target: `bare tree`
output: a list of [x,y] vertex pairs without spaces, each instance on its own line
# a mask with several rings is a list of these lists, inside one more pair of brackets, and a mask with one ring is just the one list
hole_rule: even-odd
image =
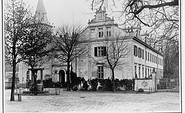
[[[113,13],[118,13],[121,15],[117,17],[125,21],[121,24],[127,27],[136,27],[138,26],[143,29],[141,29],[141,37],[145,42],[149,44],[156,49],[161,51],[165,56],[164,57],[164,60],[166,60],[165,58],[173,58],[170,56],[166,56],[167,55],[172,55],[173,53],[169,54],[165,54],[168,50],[164,47],[174,44],[175,48],[179,48],[179,0],[153,0],[155,1],[149,0],[120,0],[122,1],[116,0],[110,0],[112,1],[104,0],[91,0],[91,5],[92,9],[95,9],[95,7],[101,8],[107,4],[107,2],[112,2],[112,7],[110,4],[110,9],[111,9]],[[121,2],[122,9],[118,10],[112,10],[117,7],[116,6],[120,4]],[[178,57],[176,57],[177,60],[173,60],[178,68]],[[163,42],[168,41],[168,43]],[[168,44],[168,45],[164,45],[164,44]],[[180,52],[175,52],[178,53]],[[163,64],[166,65],[168,64]]]
[[[168,14],[164,8],[167,7],[174,8],[174,7],[179,5],[179,0],[170,0],[172,1],[164,0],[157,0],[153,1],[149,0],[123,0],[122,4],[123,6],[123,11],[118,11],[123,14],[124,13],[131,19],[137,18],[135,19],[137,19],[143,24],[147,26],[152,26],[145,22],[141,20],[140,15],[148,9],[149,9],[147,13],[151,13],[156,15],[156,14],[160,14],[164,16],[165,17],[161,17],[164,18],[168,21],[179,21],[179,19],[178,18],[174,18],[172,19],[169,14]],[[108,0],[92,0],[91,3],[91,7],[93,11],[94,7],[98,5],[99,9],[100,9],[107,4]],[[115,6],[118,1],[114,0],[110,0],[112,1],[114,6]],[[173,15],[174,15],[174,13],[170,14]],[[160,17],[158,19],[162,16],[157,15]],[[145,15],[145,16],[149,17],[146,15]],[[169,11],[168,9],[167,11]]]
[[80,39],[82,31],[82,29],[81,27],[77,27],[65,25],[61,27],[60,26],[57,33],[55,38],[54,36],[54,44],[56,49],[55,50],[57,54],[57,58],[66,63],[67,63],[67,89],[69,92],[71,87],[70,83],[71,79],[70,72],[70,64],[74,59],[83,55],[86,53],[87,49],[86,50],[87,46],[84,44],[83,44],[81,39]]
[[5,45],[5,57],[6,63],[8,63],[12,65],[13,67],[13,74],[12,79],[11,94],[10,101],[14,101],[14,97],[15,81],[16,68],[16,64],[20,62],[21,60],[19,56],[19,51],[18,51],[22,46],[23,42],[22,40],[25,33],[25,29],[29,24],[29,22],[31,18],[30,10],[22,0],[10,0],[5,2],[5,10],[4,17],[5,19],[4,23]]
[[[149,0],[122,0],[121,2],[117,0],[111,0],[113,4],[110,8],[111,9],[113,13],[118,13],[121,15],[117,18],[122,18],[125,20],[124,21],[123,25],[135,27],[139,25],[140,26],[142,27],[143,34],[149,36],[150,38],[154,37],[158,37],[160,40],[161,38],[163,39],[167,37],[172,38],[177,38],[179,34],[179,1],[177,0],[170,0],[172,1],[166,0],[157,0],[153,1]],[[95,6],[101,8],[107,4],[108,0],[92,0],[91,2],[91,6],[93,10]],[[115,11],[113,10],[115,6],[121,3],[122,5],[122,11],[121,9],[117,11],[118,10]]]
[[106,60],[107,62],[105,64],[106,67],[110,68],[110,69],[112,73],[113,90],[114,93],[115,91],[115,80],[114,82],[115,77],[114,72],[115,68],[119,67],[119,66],[124,64],[126,62],[123,62],[123,59],[127,57],[126,56],[129,54],[129,50],[126,43],[124,42],[124,38],[122,39],[118,37],[115,38],[117,39],[110,41],[111,40],[107,40],[106,45]]
[[19,49],[20,54],[23,62],[29,66],[30,68],[31,66],[32,75],[34,79],[34,94],[37,95],[37,84],[36,79],[37,81],[37,76],[35,71],[34,69],[41,66],[48,61],[44,61],[44,59],[52,50],[50,43],[52,39],[52,35],[51,26],[46,25],[41,23],[31,23],[30,26],[28,26],[26,30],[26,34],[24,36],[23,42],[24,42],[21,49]]
[[[113,84],[112,89],[113,92],[115,92],[115,69],[121,67],[119,66],[123,66],[126,63],[124,59],[127,58],[130,52],[129,51],[128,45],[125,41],[126,38],[124,37],[122,37],[118,35],[113,38],[110,38],[106,37],[104,41],[102,43],[103,45],[99,44],[104,47],[105,47],[104,52],[102,52],[103,56],[104,57],[97,60],[93,59],[95,61],[93,62],[104,64],[102,65],[110,69],[111,71],[111,77],[112,75],[111,79]],[[93,58],[92,56],[91,58]]]

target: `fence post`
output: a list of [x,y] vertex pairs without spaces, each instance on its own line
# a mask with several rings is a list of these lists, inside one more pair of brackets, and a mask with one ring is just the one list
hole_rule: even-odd
[[17,92],[18,96],[18,101],[22,101],[21,94],[22,96],[22,89],[20,87],[18,90],[18,94]]
[[60,88],[55,88],[55,93],[56,95],[60,95]]

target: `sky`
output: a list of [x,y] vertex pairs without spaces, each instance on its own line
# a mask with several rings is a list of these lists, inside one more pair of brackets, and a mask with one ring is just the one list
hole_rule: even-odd
[[[93,12],[91,9],[91,0],[43,0],[44,4],[47,14],[48,19],[50,23],[54,23],[54,26],[57,27],[58,27],[64,24],[70,24],[68,25],[75,24],[84,26],[88,26],[87,25],[89,19],[93,19],[95,14],[95,9]],[[37,6],[38,0],[25,0],[28,5],[30,5],[30,8],[35,12]],[[111,13],[107,13],[109,17],[115,16]]]
[[[90,3],[91,5],[90,0],[43,0],[47,14],[48,20],[51,22],[49,23],[54,23],[54,24],[56,27],[61,25],[64,24],[75,24],[79,25],[87,26],[87,23],[89,19],[93,19],[94,17],[94,11],[91,10]],[[26,4],[27,2],[35,13],[35,11],[37,6],[38,0],[26,0]]]

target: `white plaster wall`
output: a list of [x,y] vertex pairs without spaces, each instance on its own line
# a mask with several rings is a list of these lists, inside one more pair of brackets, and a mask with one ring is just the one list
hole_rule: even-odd
[[[152,91],[155,91],[155,84],[153,80],[151,79],[146,79],[148,80],[144,79],[146,80],[135,80],[135,91],[139,91],[137,90],[141,88],[145,91],[150,91],[148,90]],[[146,86],[143,84],[148,84]]]
[[[148,52],[162,59],[164,58],[162,56],[147,48],[146,48],[141,44],[133,40],[133,52],[134,50],[134,46],[135,44],[138,48],[139,47],[144,50],[144,59],[140,58],[134,56],[134,52],[133,54],[133,58],[135,60],[133,60],[135,64],[136,62],[137,66],[137,76],[138,74],[138,64],[145,65],[144,66],[144,76],[146,76],[145,73],[145,69],[147,66],[147,76],[150,75],[153,70],[153,68],[157,69],[156,72],[157,72],[160,70],[163,72],[163,66],[159,64],[148,61]],[[162,73],[159,74],[158,72],[157,76],[157,78],[159,78],[163,76],[163,73]],[[145,55],[145,51],[147,51],[147,59],[146,61]],[[151,71],[148,73],[148,67]],[[141,69],[141,75],[142,73],[142,67]],[[134,67],[133,68],[134,70]]]

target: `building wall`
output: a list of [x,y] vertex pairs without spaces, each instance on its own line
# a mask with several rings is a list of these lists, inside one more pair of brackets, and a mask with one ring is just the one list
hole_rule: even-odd
[[[78,67],[77,75],[80,77],[84,77],[86,79],[97,78],[97,70],[99,69],[96,67],[100,65],[96,62],[103,63],[107,62],[105,58],[106,57],[95,57],[94,55],[95,49],[93,48],[100,46],[107,46],[106,43],[106,41],[94,41],[89,43],[89,55],[84,56],[80,58],[79,57],[77,64],[78,64],[77,68]],[[126,45],[128,53],[124,58],[119,59],[119,62],[123,63],[115,68],[115,78],[122,79],[130,79],[134,78],[133,73],[133,65],[132,60],[133,62],[132,52],[133,54],[132,49],[131,40],[124,40],[124,42]],[[109,78],[111,78],[112,73],[111,72],[110,68],[106,67],[104,67],[104,79]]]
[[[155,52],[149,48],[142,44],[137,42],[138,41],[133,40],[133,52],[134,50],[134,46],[136,46],[142,49],[143,51],[144,49],[144,58],[140,58],[136,56],[133,53],[134,69],[134,73],[136,73],[138,77],[138,78],[142,78],[149,77],[153,71],[154,68],[156,73],[157,71],[157,78],[161,78],[163,75],[163,57],[159,54]],[[139,74],[139,66],[140,68],[140,77]],[[137,67],[136,72],[135,71],[135,66]],[[160,58],[160,63],[159,61]],[[144,71],[143,69],[144,67]]]
[[[162,56],[149,48],[142,41],[142,43],[135,40],[134,39],[135,35],[137,34],[133,31],[131,32],[127,32],[117,26],[118,25],[113,22],[115,21],[108,18],[107,20],[103,17],[104,20],[99,20],[99,17],[103,11],[99,11],[101,12],[96,12],[95,19],[92,19],[89,23],[88,27],[86,29],[83,33],[82,38],[83,40],[87,40],[87,42],[89,46],[89,54],[78,59],[76,63],[77,65],[77,75],[86,79],[95,78],[97,78],[98,74],[97,71],[99,66],[106,62],[105,57],[95,57],[94,55],[95,49],[93,48],[100,46],[107,46],[106,43],[107,39],[113,41],[111,40],[115,40],[118,36],[120,40],[125,38],[125,40],[124,40],[127,45],[129,53],[125,58],[119,60],[124,63],[123,64],[123,65],[118,66],[115,70],[115,78],[122,79],[129,79],[136,78],[136,73],[138,78],[142,78],[149,77],[151,74],[154,68],[158,75],[157,78],[162,77],[163,65],[156,61],[159,57],[160,58],[162,63],[163,58]],[[139,58],[134,56],[134,45],[142,49],[143,53],[143,58]],[[111,70],[105,66],[104,65],[103,71],[104,69],[104,78],[111,78]],[[149,52],[153,56],[155,56],[155,62],[153,61],[148,61],[145,57],[145,52],[147,52],[147,57]],[[108,31],[111,30],[111,36],[107,36],[107,31]],[[103,35],[104,36],[98,36],[100,35],[100,31],[102,31]],[[135,65],[137,69],[135,73]]]
[[[53,66],[51,66],[51,61],[50,61],[46,63],[41,67],[44,68],[43,73],[43,80],[48,79],[48,75],[50,79],[51,77],[53,81],[54,82],[58,82],[59,80],[59,71],[62,70],[66,71],[66,66],[64,65],[57,65],[57,64]],[[26,80],[29,80],[27,79],[31,80],[33,79],[31,73],[31,71],[28,71],[29,67],[23,62],[20,62],[19,65],[18,78],[19,76],[19,84],[26,84]],[[37,74],[37,80],[41,80],[41,71],[38,71]],[[66,80],[68,78],[65,78],[65,82]],[[29,75],[29,76],[26,75],[30,74]]]

